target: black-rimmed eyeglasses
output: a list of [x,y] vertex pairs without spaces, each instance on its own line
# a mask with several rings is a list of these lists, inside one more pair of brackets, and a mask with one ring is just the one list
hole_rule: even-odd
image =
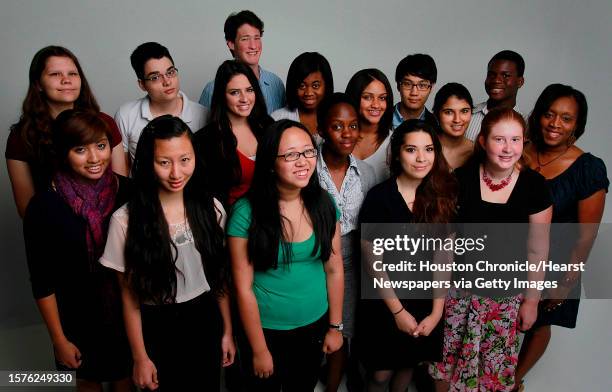
[[286,162],[291,162],[296,161],[301,157],[299,156],[303,156],[306,158],[312,158],[317,157],[318,153],[317,149],[312,148],[310,149],[305,150],[302,152],[293,151],[281,155],[277,155],[278,158],[283,157]]
[[158,82],[162,80],[162,77],[166,77],[164,78],[169,79],[175,78],[178,74],[178,69],[175,67],[173,67],[169,69],[163,74],[159,73],[157,73],[142,79],[145,81],[149,81],[154,83]]
[[431,88],[431,84],[426,82],[422,82],[414,83],[410,81],[400,81],[400,86],[404,89],[408,91],[412,90],[413,87],[416,87],[418,91],[425,91]]

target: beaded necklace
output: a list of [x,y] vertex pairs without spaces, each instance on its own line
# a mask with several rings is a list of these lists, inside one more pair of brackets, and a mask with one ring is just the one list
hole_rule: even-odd
[[482,174],[483,181],[488,188],[493,192],[500,190],[504,188],[511,182],[511,178],[514,171],[514,167],[512,170],[510,174],[499,183],[493,183],[493,181],[489,176],[483,166],[483,176]]

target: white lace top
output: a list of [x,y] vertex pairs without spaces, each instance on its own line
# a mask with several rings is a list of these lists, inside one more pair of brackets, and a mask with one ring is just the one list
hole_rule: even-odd
[[[176,267],[177,271],[177,287],[176,302],[179,303],[188,301],[211,289],[205,275],[201,260],[201,256],[195,245],[193,235],[187,221],[181,223],[169,225],[170,236],[176,247],[177,253]],[[102,265],[121,272],[125,272],[125,262],[124,253],[128,222],[128,212],[127,205],[124,205],[113,214],[110,222],[109,231],[104,253],[99,261]],[[225,228],[226,214],[220,202],[214,199],[219,224]]]

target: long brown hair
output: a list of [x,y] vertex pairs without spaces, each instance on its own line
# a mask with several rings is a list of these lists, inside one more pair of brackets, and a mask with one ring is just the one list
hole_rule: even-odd
[[78,71],[81,81],[80,93],[74,104],[74,109],[85,109],[99,112],[100,108],[95,99],[77,58],[72,52],[62,46],[48,46],[39,50],[33,57],[29,70],[29,86],[22,107],[22,113],[18,122],[11,126],[11,132],[18,132],[24,142],[27,151],[39,161],[44,160],[45,146],[51,143],[51,124],[53,120],[50,114],[50,109],[44,93],[40,90],[40,80],[48,59],[53,56],[70,58],[74,63]]
[[446,223],[451,222],[456,212],[456,205],[458,190],[457,180],[450,172],[450,168],[442,152],[442,147],[435,130],[430,124],[418,119],[411,119],[404,122],[393,131],[390,143],[390,155],[389,164],[392,177],[396,178],[403,172],[399,158],[401,149],[407,134],[414,132],[425,132],[431,137],[434,148],[434,160],[431,170],[422,180],[416,191],[413,214],[417,223]]

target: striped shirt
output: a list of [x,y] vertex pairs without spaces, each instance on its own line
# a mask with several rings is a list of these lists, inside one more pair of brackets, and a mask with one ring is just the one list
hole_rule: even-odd
[[323,158],[321,153],[317,160],[317,171],[321,187],[327,191],[333,198],[341,214],[340,220],[341,234],[344,235],[358,228],[358,222],[359,212],[365,196],[362,187],[362,181],[361,176],[368,175],[374,177],[373,170],[368,173],[363,173],[358,166],[357,159],[351,154],[349,157],[350,163],[342,183],[340,191],[338,190],[331,176],[331,174]]
[[[489,111],[487,107],[487,102],[485,101],[475,106],[472,111],[472,117],[468,128],[464,135],[464,137],[472,141],[476,140],[480,132],[481,126],[482,121],[484,117]],[[525,117],[515,106],[514,109],[515,110],[524,117]]]

